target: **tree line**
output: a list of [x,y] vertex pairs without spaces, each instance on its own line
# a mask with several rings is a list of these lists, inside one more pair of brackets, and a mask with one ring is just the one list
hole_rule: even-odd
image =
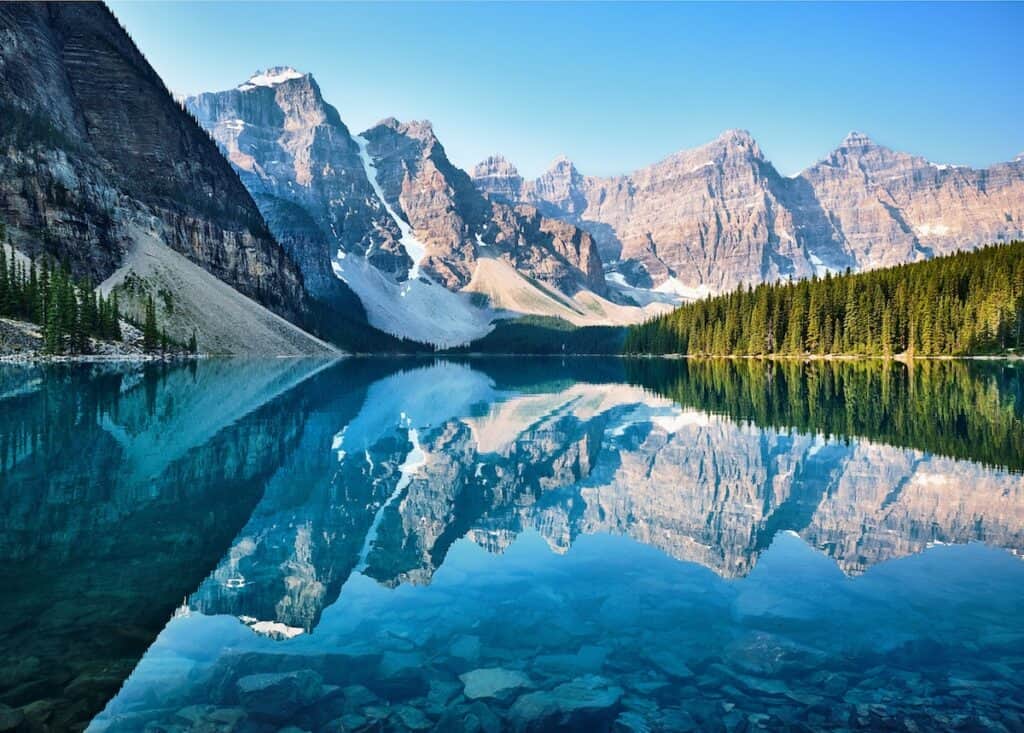
[[28,321],[41,326],[44,352],[55,354],[77,354],[88,353],[90,349],[90,338],[121,340],[120,311],[117,293],[105,297],[95,289],[89,280],[75,281],[66,265],[56,266],[44,257],[38,267],[34,260],[27,264],[8,254],[5,247],[0,246],[0,316]]
[[[115,290],[108,297],[97,291],[89,279],[75,280],[66,264],[56,265],[47,257],[25,263],[11,253],[1,244],[5,238],[5,225],[0,221],[0,316],[34,323],[40,327],[42,334],[42,350],[48,354],[87,354],[92,351],[92,338],[113,341],[123,341],[119,296]],[[198,353],[195,330],[185,346],[171,339],[158,322],[154,299],[150,294],[146,301],[142,326],[142,348],[145,353],[166,353],[184,348],[188,353]]]
[[739,287],[730,293],[692,303],[628,330],[624,351],[633,354],[748,355],[816,355],[839,354],[878,356],[928,356],[1002,353],[1024,348],[1024,242],[1015,241],[968,252],[961,252],[921,262],[855,274],[849,272],[801,281]]

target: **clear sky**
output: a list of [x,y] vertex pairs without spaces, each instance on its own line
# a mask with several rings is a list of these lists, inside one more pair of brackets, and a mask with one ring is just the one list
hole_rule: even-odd
[[182,94],[232,88],[257,69],[286,64],[314,74],[325,96],[355,133],[383,118],[430,119],[453,162],[467,169],[489,153],[502,152],[528,177],[540,173],[557,154],[567,154],[585,174],[623,173],[711,139],[727,128],[747,128],[783,174],[793,174],[829,153],[850,130],[864,131],[879,142],[938,162],[982,166],[1011,159],[1024,150],[1024,64],[1020,57],[1024,3],[821,4],[510,4],[138,3],[115,1],[110,5],[171,89]]

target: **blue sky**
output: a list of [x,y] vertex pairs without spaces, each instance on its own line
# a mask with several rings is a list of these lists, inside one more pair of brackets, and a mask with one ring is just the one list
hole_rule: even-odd
[[980,166],[1011,159],[1024,150],[1024,63],[1019,62],[1019,35],[1024,26],[1024,4],[766,4],[539,4],[132,3],[115,1],[110,5],[171,89],[188,93],[234,87],[258,68],[286,64],[314,74],[324,93],[355,133],[384,117],[430,119],[454,163],[467,168],[494,151],[503,153],[526,175],[537,175],[558,154],[567,154],[585,174],[623,173],[711,139],[727,128],[748,128],[781,172],[791,175],[824,156],[852,129],[866,132],[879,142],[938,162]]

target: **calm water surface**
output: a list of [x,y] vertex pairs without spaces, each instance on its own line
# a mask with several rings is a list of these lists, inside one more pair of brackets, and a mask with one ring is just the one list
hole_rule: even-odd
[[370,359],[339,362],[212,360],[185,366],[0,366],[0,721],[28,730],[159,731],[536,730],[1023,730],[1024,709],[1024,368],[1001,364],[806,364],[530,359],[456,362]]

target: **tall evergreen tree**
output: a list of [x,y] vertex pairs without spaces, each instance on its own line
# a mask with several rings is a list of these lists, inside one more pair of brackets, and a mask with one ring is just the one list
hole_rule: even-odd
[[153,353],[158,349],[160,340],[160,333],[158,329],[157,322],[155,304],[152,295],[148,295],[146,303],[143,331],[143,348],[146,353]]

